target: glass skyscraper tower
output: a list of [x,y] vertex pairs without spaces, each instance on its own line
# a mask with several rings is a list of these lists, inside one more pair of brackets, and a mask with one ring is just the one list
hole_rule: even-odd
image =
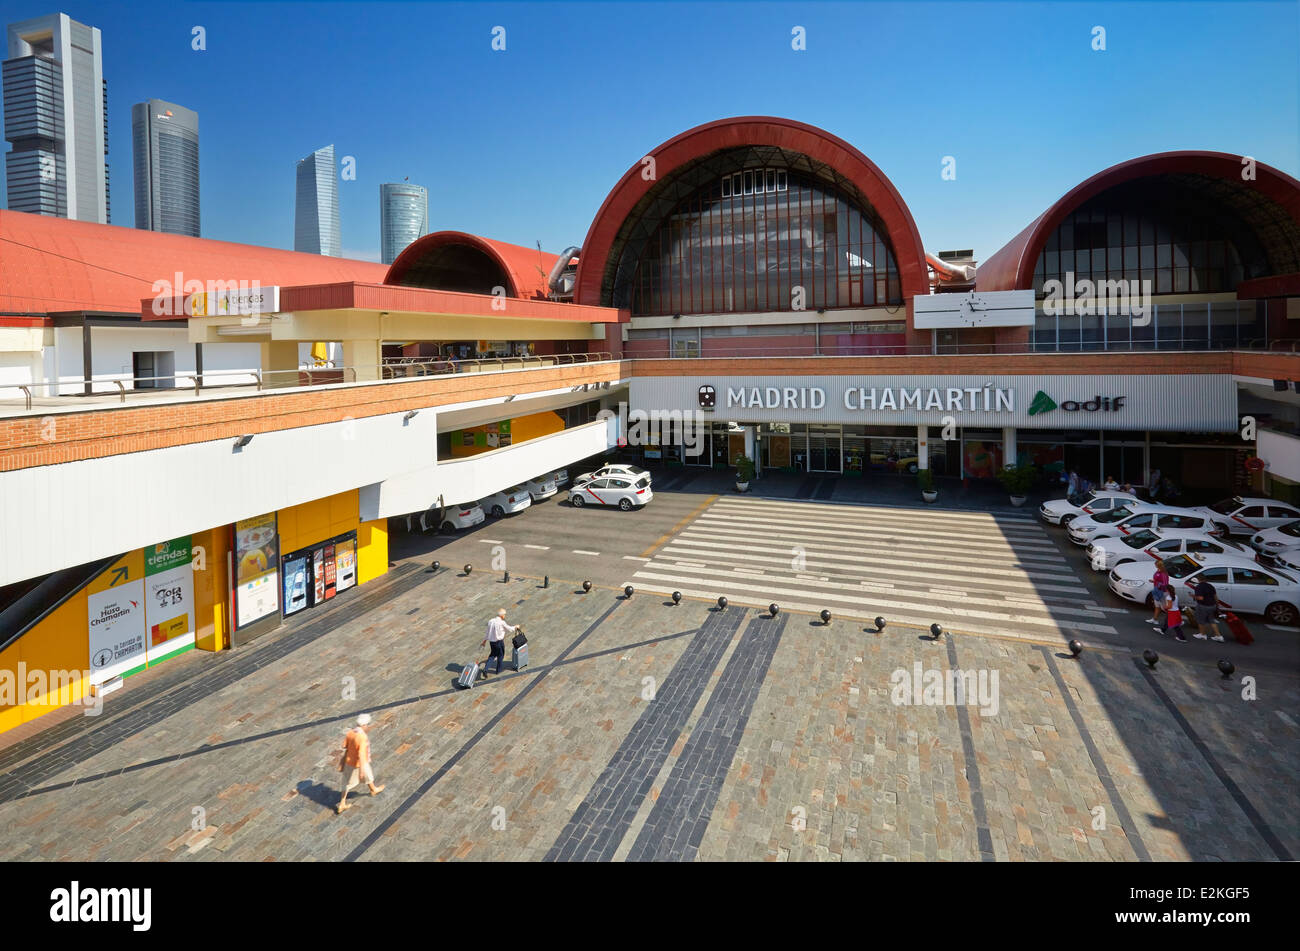
[[427,233],[428,225],[427,191],[424,187],[408,183],[381,183],[381,254],[383,264],[391,264],[400,253],[412,242]]
[[298,251],[340,257],[341,253],[341,242],[337,187],[338,180],[334,148],[332,144],[314,152],[297,163],[297,170],[294,249]]
[[5,156],[8,209],[100,223],[110,222],[106,84],[102,78],[101,31],[70,19],[66,14],[53,14],[7,25],[7,59],[3,62],[2,73],[5,138],[14,148]]
[[198,115],[193,111],[172,103],[152,99],[132,106],[132,118],[135,200],[135,227],[142,229],[198,237],[200,232],[199,165]]

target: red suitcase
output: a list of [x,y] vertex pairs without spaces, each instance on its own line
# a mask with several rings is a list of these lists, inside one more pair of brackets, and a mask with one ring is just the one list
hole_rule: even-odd
[[1224,620],[1238,642],[1247,645],[1252,644],[1254,639],[1247,627],[1235,613],[1229,612],[1224,612]]

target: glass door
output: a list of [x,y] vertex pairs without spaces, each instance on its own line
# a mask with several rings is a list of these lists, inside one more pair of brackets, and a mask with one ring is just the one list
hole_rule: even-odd
[[809,427],[808,471],[822,473],[842,473],[842,438],[839,426],[818,426],[814,425]]

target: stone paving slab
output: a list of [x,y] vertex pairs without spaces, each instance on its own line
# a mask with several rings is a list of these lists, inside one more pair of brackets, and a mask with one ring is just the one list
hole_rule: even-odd
[[[628,600],[608,588],[577,595],[571,585],[444,572],[426,575],[288,650],[267,651],[200,689],[181,684],[47,750],[28,750],[1,779],[17,779],[26,797],[0,801],[0,860],[543,860],[560,844],[597,861],[614,857],[718,860],[1269,860],[1299,855],[1297,682],[1283,675],[1259,676],[1253,700],[1242,699],[1242,670],[1227,689],[1213,667],[1169,659],[1145,673],[1126,652],[1094,650],[1075,661],[1055,648],[994,638],[929,636],[898,625],[876,635],[790,611],[775,623],[751,610],[686,600],[677,608],[641,591]],[[461,692],[452,685],[461,663],[478,656],[485,622],[502,605],[528,629],[532,666]],[[996,707],[896,704],[895,673],[914,666],[997,675]],[[354,809],[335,817],[341,735],[359,710],[371,710],[379,797],[354,796]]]

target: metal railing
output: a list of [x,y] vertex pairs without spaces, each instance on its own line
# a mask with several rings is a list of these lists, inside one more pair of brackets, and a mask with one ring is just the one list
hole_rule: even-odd
[[757,346],[692,348],[685,352],[668,347],[645,348],[631,341],[622,359],[696,359],[762,357],[861,357],[999,355],[1021,354],[1038,355],[1086,353],[1091,354],[1150,353],[1226,353],[1236,351],[1279,353],[1300,353],[1300,340],[1256,340],[1213,347],[1207,340],[1189,338],[1136,343],[1123,346],[1086,343],[1063,346],[1036,345],[1030,342],[999,344],[994,343],[898,345],[823,345],[763,347]]
[[[279,370],[262,369],[176,373],[164,376],[147,377],[125,376],[120,378],[16,383],[0,383],[0,407],[6,402],[3,396],[6,390],[21,391],[26,411],[34,408],[34,390],[90,388],[89,392],[54,392],[51,397],[72,402],[117,395],[119,404],[127,403],[128,394],[134,397],[156,396],[191,388],[196,398],[205,390],[245,386],[252,386],[256,391],[355,383],[372,375],[378,380],[400,380],[468,373],[499,372],[514,369],[530,369],[587,364],[614,360],[610,352],[462,360],[399,358],[375,365],[347,366],[318,366]],[[166,381],[173,386],[141,387],[140,383]],[[183,388],[173,384],[179,380],[189,381]],[[115,390],[94,389],[111,385]]]

